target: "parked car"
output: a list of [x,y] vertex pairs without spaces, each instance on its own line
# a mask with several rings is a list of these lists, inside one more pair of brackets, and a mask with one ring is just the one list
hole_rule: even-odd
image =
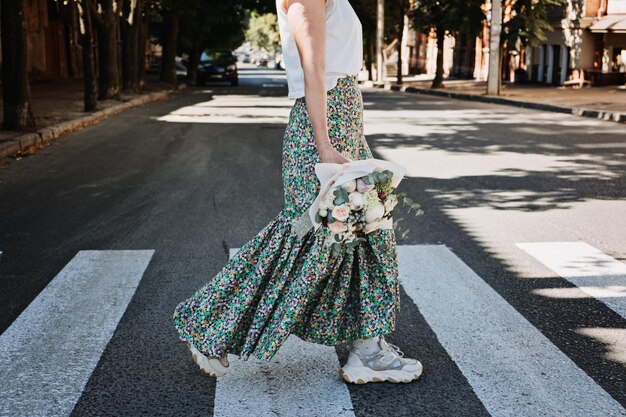
[[238,82],[237,59],[231,50],[223,49],[206,50],[201,56],[197,71],[197,81],[198,85],[205,85],[209,80],[218,79],[229,81],[232,86],[237,86]]

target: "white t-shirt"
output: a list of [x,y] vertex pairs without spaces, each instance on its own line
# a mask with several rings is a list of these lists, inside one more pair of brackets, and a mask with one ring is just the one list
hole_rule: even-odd
[[[338,78],[344,77],[348,75],[357,75],[362,67],[363,54],[362,37],[362,28],[361,23],[348,0],[326,0],[326,68],[325,73],[326,89],[329,90],[336,86]],[[287,15],[281,0],[276,0],[277,12],[282,50],[289,90],[288,97],[294,99],[304,96],[304,74],[296,44],[287,22]]]

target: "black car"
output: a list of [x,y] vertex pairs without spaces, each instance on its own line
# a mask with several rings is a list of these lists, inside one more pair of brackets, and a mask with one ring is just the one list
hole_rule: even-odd
[[237,86],[238,82],[237,59],[231,50],[221,49],[214,50],[208,50],[203,53],[197,70],[197,81],[198,85],[205,85],[207,81],[215,79],[220,79],[225,81],[229,81],[232,86]]

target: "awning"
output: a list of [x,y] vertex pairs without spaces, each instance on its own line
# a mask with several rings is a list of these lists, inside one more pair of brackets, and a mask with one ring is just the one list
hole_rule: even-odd
[[591,32],[598,33],[626,33],[626,14],[619,15],[608,15],[603,17],[599,19],[593,24],[589,28]]

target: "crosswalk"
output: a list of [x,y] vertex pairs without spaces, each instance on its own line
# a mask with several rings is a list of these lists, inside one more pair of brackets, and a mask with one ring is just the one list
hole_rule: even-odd
[[[532,243],[520,243],[516,245],[538,260],[546,266],[571,283],[584,293],[601,301],[626,320],[626,265],[603,253],[585,242],[534,242]],[[563,291],[555,290],[553,291],[544,291],[544,294],[558,297],[560,291],[562,296]]]
[[65,416],[70,414],[134,293],[153,254],[153,250],[132,250],[128,251],[80,251],[59,273],[0,337],[0,416]]
[[[402,287],[487,411],[492,416],[568,416],[595,417],[626,416],[626,409],[445,245],[399,245],[398,250],[400,280]],[[154,255],[152,250],[113,251],[80,251],[76,255],[0,337],[0,416],[70,416]],[[230,354],[231,368],[229,374],[216,382],[212,409],[207,412],[217,417],[255,416],[359,416],[354,406],[354,393],[336,374],[341,362],[334,347],[307,343],[292,334],[269,364],[252,358],[245,362]],[[596,298],[623,317],[626,292],[626,265],[583,242],[522,242],[517,244],[521,256],[528,256],[566,280],[575,288],[559,288]],[[615,361],[626,349],[626,341],[614,338]],[[408,410],[404,415],[428,415],[426,410]],[[230,258],[237,253],[238,248],[230,248]],[[540,294],[549,297],[556,294],[549,292]]]

